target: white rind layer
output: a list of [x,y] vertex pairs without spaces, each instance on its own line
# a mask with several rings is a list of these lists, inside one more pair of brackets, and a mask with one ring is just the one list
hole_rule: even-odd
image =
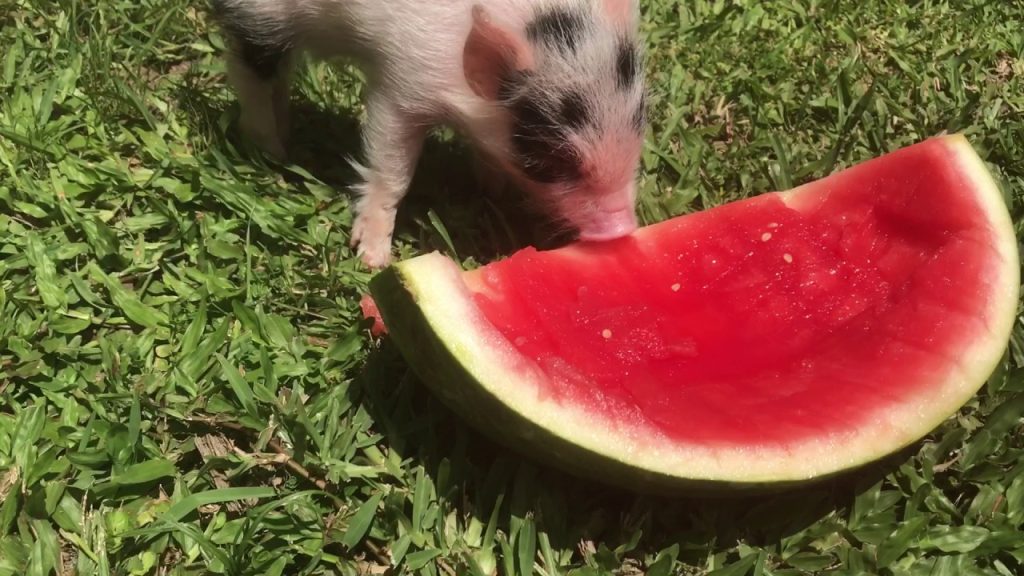
[[[449,259],[435,252],[396,264],[395,270],[433,332],[470,377],[489,394],[538,427],[602,458],[618,461],[628,467],[687,480],[737,483],[794,482],[820,477],[876,460],[920,439],[963,405],[985,382],[1003,356],[1015,316],[1019,287],[1019,262],[1014,229],[997,184],[966,139],[957,135],[941,138],[975,191],[993,233],[994,247],[1002,263],[991,287],[990,308],[987,312],[988,334],[963,350],[956,365],[949,365],[948,378],[880,414],[877,418],[856,429],[781,446],[712,446],[682,443],[661,434],[640,422],[632,424],[608,420],[575,405],[559,403],[542,395],[544,376],[482,316],[463,280],[461,270]],[[781,194],[787,202],[799,196],[801,187]]]

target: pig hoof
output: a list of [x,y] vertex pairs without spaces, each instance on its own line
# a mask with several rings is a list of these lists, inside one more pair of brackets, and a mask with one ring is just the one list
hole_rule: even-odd
[[357,254],[364,265],[372,270],[377,270],[386,267],[391,262],[390,246],[390,242],[374,242],[370,243],[362,241],[358,243]]
[[285,145],[276,130],[268,126],[264,123],[255,123],[244,116],[241,125],[242,134],[257,146],[261,150],[268,155],[274,160],[282,163],[286,162],[288,156]]
[[367,267],[374,270],[386,267],[391,261],[390,245],[391,241],[390,227],[385,227],[383,222],[362,214],[357,217],[353,227],[351,245],[357,248],[357,254]]
[[361,245],[359,250],[361,260],[365,266],[372,270],[378,270],[384,268],[390,264],[391,258],[390,250],[386,246],[384,250],[380,250],[379,247],[372,250],[367,250]]
[[256,139],[256,143],[259,148],[273,160],[280,163],[286,163],[288,158],[287,150],[280,140],[274,137],[268,138],[260,138]]

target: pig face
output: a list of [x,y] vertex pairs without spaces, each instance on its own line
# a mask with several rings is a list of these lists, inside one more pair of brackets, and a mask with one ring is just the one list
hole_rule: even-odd
[[569,1],[544,4],[535,11],[522,33],[500,27],[479,8],[474,11],[474,26],[467,44],[465,63],[467,79],[478,95],[492,100],[504,110],[504,166],[534,199],[577,230],[581,240],[606,240],[626,235],[635,229],[636,172],[639,162],[645,118],[641,52],[636,39],[636,0]]

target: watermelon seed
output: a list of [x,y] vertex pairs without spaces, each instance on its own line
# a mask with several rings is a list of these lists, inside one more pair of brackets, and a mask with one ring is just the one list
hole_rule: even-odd
[[678,292],[681,287],[682,286],[678,283],[676,283],[671,286],[671,290],[674,292]]
[[768,224],[769,229],[770,228],[774,228],[772,229],[779,227],[779,224],[775,222],[772,222]]
[[761,239],[764,243],[770,240],[772,236],[772,234],[768,232],[764,232],[766,233],[762,234]]
[[793,262],[793,258],[791,254],[787,253],[786,252],[783,256],[783,260],[787,263],[791,263]]
[[611,330],[607,329],[604,329],[601,334],[602,334],[603,338],[607,339],[611,339],[612,334]]

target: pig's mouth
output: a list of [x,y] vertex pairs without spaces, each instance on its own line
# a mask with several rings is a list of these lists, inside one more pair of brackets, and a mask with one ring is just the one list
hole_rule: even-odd
[[617,239],[628,235],[637,229],[637,221],[634,208],[605,212],[599,212],[586,221],[578,225],[579,232],[578,236],[579,240],[588,242],[595,241],[607,241]]

